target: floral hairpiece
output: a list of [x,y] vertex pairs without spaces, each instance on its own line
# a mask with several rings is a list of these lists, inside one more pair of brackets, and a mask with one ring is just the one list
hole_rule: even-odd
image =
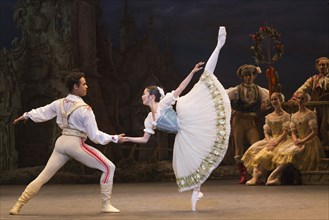
[[164,99],[165,93],[164,95],[164,91],[161,87],[157,87],[158,90],[161,96],[160,99],[160,101],[163,97]]

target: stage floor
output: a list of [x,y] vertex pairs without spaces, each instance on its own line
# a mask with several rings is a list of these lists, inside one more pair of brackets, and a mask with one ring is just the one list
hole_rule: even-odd
[[111,202],[116,208],[120,209],[121,213],[100,213],[100,203],[99,185],[95,184],[73,185],[45,185],[40,191],[28,204],[24,206],[19,216],[12,216],[8,214],[10,209],[25,188],[23,185],[1,185],[1,195],[0,204],[1,208],[0,219],[26,219],[33,220],[38,219],[42,220],[55,219],[98,219],[117,220],[140,219],[174,219],[178,220],[197,219],[248,219],[253,220],[276,219],[317,219],[329,219],[329,187],[322,185],[268,186],[248,186],[236,184],[237,180],[229,179],[225,180],[209,180],[202,186],[203,198],[198,202],[197,211],[192,212],[190,202],[191,191],[179,193],[174,182],[121,183],[114,183],[113,192]]

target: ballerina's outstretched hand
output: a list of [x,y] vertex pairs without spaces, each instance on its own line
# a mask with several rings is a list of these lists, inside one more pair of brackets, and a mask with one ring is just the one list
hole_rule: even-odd
[[204,68],[202,67],[204,64],[204,62],[200,61],[202,62],[197,63],[192,71],[194,73],[198,72],[200,70]]

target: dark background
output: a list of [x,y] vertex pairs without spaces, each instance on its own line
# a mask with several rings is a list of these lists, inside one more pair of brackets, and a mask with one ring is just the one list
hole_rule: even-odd
[[[128,1],[129,8],[136,22],[137,36],[143,36],[147,30],[149,17],[153,16],[153,27],[155,34],[155,39],[162,49],[165,45],[166,39],[170,40],[177,70],[183,74],[187,74],[197,61],[206,61],[216,44],[218,25],[226,26],[228,34],[226,44],[221,52],[215,74],[226,88],[241,83],[236,74],[237,68],[243,64],[254,64],[249,47],[253,44],[250,35],[256,33],[261,26],[267,25],[275,27],[281,34],[280,41],[284,43],[284,54],[281,60],[274,65],[278,72],[283,93],[289,98],[296,89],[310,76],[316,73],[315,66],[315,59],[321,56],[328,56],[329,46],[329,3],[325,0],[214,0],[188,0],[152,0],[140,0],[136,1]],[[101,0],[102,10],[102,22],[111,36],[115,46],[119,48],[119,20],[122,14],[124,4],[124,0]],[[16,0],[1,0],[0,4],[1,8],[0,15],[1,34],[0,44],[1,48],[11,48],[11,41],[16,37],[20,38],[20,32],[13,21],[13,10]],[[267,80],[264,74],[267,66],[261,66],[263,71],[256,81],[262,86],[267,87]]]

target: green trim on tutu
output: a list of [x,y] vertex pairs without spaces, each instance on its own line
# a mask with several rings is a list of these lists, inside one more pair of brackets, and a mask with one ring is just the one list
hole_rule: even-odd
[[[203,83],[208,89],[211,95],[213,101],[216,113],[216,138],[212,146],[210,147],[209,154],[205,156],[198,168],[188,176],[177,178],[176,181],[180,192],[190,190],[202,184],[209,176],[214,169],[220,164],[224,157],[226,153],[228,147],[228,143],[230,134],[230,125],[231,109],[229,99],[225,90],[214,75],[204,71],[199,80],[199,82]],[[227,106],[224,104],[227,103]]]

